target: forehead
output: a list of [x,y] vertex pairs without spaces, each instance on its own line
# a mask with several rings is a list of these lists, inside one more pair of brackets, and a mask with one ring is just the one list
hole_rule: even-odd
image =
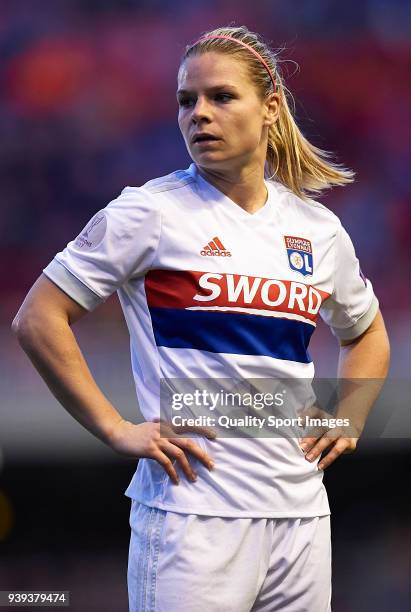
[[180,67],[178,74],[178,87],[186,89],[211,88],[221,84],[232,85],[235,87],[244,89],[245,86],[252,86],[247,70],[246,64],[237,57],[232,56],[225,54],[212,52],[208,52],[201,55],[192,56],[186,59]]

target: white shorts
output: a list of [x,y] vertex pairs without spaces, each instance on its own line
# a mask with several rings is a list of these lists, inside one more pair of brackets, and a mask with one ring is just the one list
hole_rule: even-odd
[[227,518],[180,514],[145,506],[133,500],[130,517],[131,534],[128,570],[129,612],[329,612],[331,608],[331,545],[329,516],[295,519]]

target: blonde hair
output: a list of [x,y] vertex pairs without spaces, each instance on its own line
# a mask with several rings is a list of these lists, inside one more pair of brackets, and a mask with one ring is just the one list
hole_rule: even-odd
[[228,36],[243,42],[253,48],[263,59],[269,67],[275,80],[277,92],[280,98],[279,119],[269,127],[266,161],[267,178],[275,178],[298,196],[306,200],[321,193],[325,189],[352,183],[355,175],[353,171],[332,161],[333,154],[316,147],[305,138],[298,126],[290,109],[288,98],[292,100],[294,114],[295,108],[293,96],[285,85],[280,69],[279,52],[272,51],[258,34],[250,31],[244,26],[239,27],[225,27],[206,32],[193,44],[186,47],[181,63],[187,58],[193,55],[200,55],[211,51],[239,57],[249,68],[250,77],[256,86],[262,99],[273,93],[273,84],[269,73],[262,62],[244,46],[226,38],[202,38],[216,36]]

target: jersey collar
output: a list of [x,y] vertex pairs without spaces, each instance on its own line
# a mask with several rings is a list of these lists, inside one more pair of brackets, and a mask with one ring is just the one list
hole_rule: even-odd
[[236,217],[244,219],[252,223],[266,221],[272,218],[274,207],[273,201],[276,195],[274,186],[269,181],[265,180],[265,184],[267,188],[268,196],[266,203],[255,213],[251,214],[246,211],[200,175],[196,164],[192,163],[186,171],[195,179],[199,189],[204,197],[217,202],[226,208],[227,212]]

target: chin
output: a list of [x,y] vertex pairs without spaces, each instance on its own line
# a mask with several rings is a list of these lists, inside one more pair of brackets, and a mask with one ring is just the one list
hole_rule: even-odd
[[241,157],[235,156],[228,157],[219,155],[219,156],[211,154],[203,154],[201,155],[197,155],[192,158],[196,165],[206,170],[208,169],[212,171],[227,172],[232,172],[240,169],[246,163]]
[[212,155],[195,155],[197,156],[192,156],[193,161],[198,165],[204,167],[215,167],[220,166],[225,164],[225,160]]
[[196,164],[205,168],[207,167],[214,168],[224,167],[231,164],[233,158],[221,154],[221,152],[209,151],[205,151],[199,154],[193,155],[191,154],[190,156]]

